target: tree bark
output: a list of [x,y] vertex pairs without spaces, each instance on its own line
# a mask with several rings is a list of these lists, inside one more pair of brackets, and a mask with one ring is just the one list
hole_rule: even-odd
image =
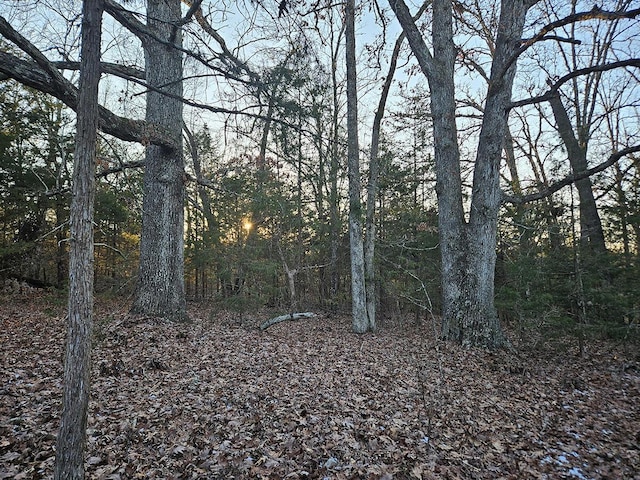
[[349,227],[351,270],[352,322],[352,330],[357,333],[364,333],[373,328],[368,319],[366,304],[364,250],[362,232],[362,222],[363,214],[362,203],[360,198],[361,188],[359,157],[357,98],[357,81],[355,52],[356,48],[355,39],[355,0],[347,0],[345,7],[345,19],[347,86],[347,127],[348,139],[347,144],[349,187]]
[[[579,201],[580,241],[582,246],[590,249],[595,253],[606,253],[606,246],[601,221],[597,208],[590,177],[585,177],[575,182],[578,193]],[[582,146],[576,137],[565,107],[558,92],[549,100],[556,121],[558,132],[565,145],[572,173],[578,176],[587,170],[587,151],[586,144]]]
[[95,163],[98,121],[98,87],[100,76],[100,57],[102,0],[85,0],[83,4],[80,86],[79,91],[76,141],[74,163],[73,193],[70,218],[70,253],[67,345],[64,364],[63,393],[63,405],[60,430],[57,438],[54,479],[59,480],[84,479],[84,458],[90,383],[91,340],[93,306],[94,251],[93,236],[93,206],[95,191]]
[[475,161],[471,207],[468,224],[464,216],[460,170],[460,155],[455,117],[455,92],[454,73],[456,49],[453,42],[453,13],[451,0],[433,0],[433,55],[431,55],[403,0],[390,0],[390,4],[402,26],[420,66],[429,83],[434,130],[434,142],[442,267],[443,313],[442,335],[445,339],[454,340],[466,346],[498,348],[506,344],[494,306],[494,281],[496,254],[497,219],[501,198],[499,170],[507,124],[507,114],[515,72],[514,58],[520,45],[525,17],[531,1],[502,1],[494,55]]
[[154,37],[145,37],[144,43],[147,83],[154,88],[147,93],[146,122],[167,132],[174,148],[149,144],[146,148],[143,203],[143,218],[140,249],[140,264],[137,288],[132,313],[156,316],[178,320],[186,319],[186,305],[184,281],[184,200],[185,196],[184,165],[182,146],[183,105],[180,99],[183,93],[182,82],[182,54],[180,50],[182,39],[179,23],[181,18],[180,0],[149,0],[147,6],[148,27],[155,33]]

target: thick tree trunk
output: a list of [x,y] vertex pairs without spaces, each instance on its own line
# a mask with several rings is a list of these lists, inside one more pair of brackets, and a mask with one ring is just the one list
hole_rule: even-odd
[[94,250],[93,235],[93,219],[95,187],[95,163],[98,121],[98,85],[100,77],[100,56],[102,5],[102,0],[86,0],[83,4],[81,57],[82,61],[78,106],[76,143],[74,156],[73,193],[70,218],[70,252],[67,344],[64,365],[63,392],[63,405],[60,430],[57,439],[54,479],[59,480],[84,479],[84,459],[90,383],[91,339],[93,307]]
[[463,345],[496,348],[503,346],[506,340],[501,330],[494,304],[494,281],[496,258],[497,221],[501,200],[500,177],[499,172],[507,126],[507,106],[510,101],[516,66],[512,59],[520,45],[528,4],[524,0],[502,0],[500,16],[487,97],[477,151],[473,182],[471,209],[468,227],[468,258],[466,311],[462,321],[462,333],[461,340]]
[[352,323],[352,330],[357,333],[363,333],[373,328],[367,316],[366,301],[364,255],[364,250],[362,232],[362,225],[363,211],[360,197],[361,191],[361,186],[359,162],[359,155],[357,103],[357,84],[355,50],[355,0],[347,0],[345,7],[345,20],[347,83],[348,170],[349,178],[349,228],[351,267]]
[[[596,204],[590,177],[586,177],[575,182],[578,193],[579,201],[580,231],[580,242],[583,247],[589,248],[596,253],[603,253],[607,251],[600,217]],[[586,143],[582,147],[575,135],[568,115],[560,96],[557,94],[550,99],[550,103],[556,122],[558,131],[566,147],[572,173],[577,176],[588,169],[586,154],[587,154]]]
[[[182,133],[182,53],[171,45],[180,46],[182,41],[179,25],[181,9],[179,0],[149,0],[147,7],[148,27],[154,31],[157,38],[169,43],[160,42],[154,38],[147,38],[144,43],[147,83],[161,91],[148,91],[147,96],[146,122],[167,132],[175,148],[152,145],[147,146],[145,162],[143,206],[143,219],[140,249],[140,264],[137,290],[132,309],[133,313],[158,316],[179,320],[186,318],[186,306],[184,284],[184,199],[185,195]],[[160,93],[165,91],[170,97]]]
[[514,55],[520,45],[525,16],[530,2],[522,0],[502,0],[494,54],[474,172],[471,210],[468,224],[464,218],[460,169],[460,156],[455,118],[455,93],[454,72],[456,51],[453,41],[453,13],[451,0],[433,0],[433,57],[430,53],[403,0],[390,0],[390,4],[401,24],[413,51],[429,83],[434,130],[434,142],[442,263],[443,315],[442,335],[445,339],[454,340],[466,346],[497,348],[503,346],[505,342],[494,306],[494,278],[495,272],[497,221],[501,195],[499,170],[507,124],[507,112],[515,71]]

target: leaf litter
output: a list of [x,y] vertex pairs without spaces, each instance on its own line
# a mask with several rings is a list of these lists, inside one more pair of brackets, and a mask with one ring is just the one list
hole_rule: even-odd
[[[565,352],[489,352],[465,349],[436,340],[433,326],[387,325],[375,334],[351,334],[349,317],[320,315],[314,319],[280,323],[263,332],[257,326],[266,317],[256,315],[255,321],[235,322],[223,313],[213,314],[200,304],[190,307],[190,323],[175,324],[155,319],[128,316],[124,307],[102,301],[96,309],[93,348],[92,394],[87,435],[86,470],[90,479],[286,479],[308,478],[319,479],[566,479],[640,478],[640,366],[638,353],[610,343],[591,343],[589,354],[582,359]],[[26,300],[3,299],[0,308],[1,371],[0,376],[0,479],[50,479],[54,467],[55,439],[59,421],[65,328],[64,307],[52,308],[45,297]]]

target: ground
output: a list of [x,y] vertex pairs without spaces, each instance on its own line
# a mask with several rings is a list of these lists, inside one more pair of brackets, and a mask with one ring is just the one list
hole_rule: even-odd
[[[201,305],[190,306],[191,323],[173,324],[154,319],[127,316],[126,305],[99,300],[96,313],[87,459],[88,479],[169,478],[271,479],[296,478],[339,479],[564,479],[640,479],[640,356],[633,346],[623,342],[588,342],[582,358],[571,347],[495,353],[464,349],[437,340],[433,324],[414,325],[411,320],[388,323],[376,334],[352,335],[348,317],[319,315],[315,318],[280,323],[263,332],[257,327],[266,314],[240,319]],[[65,330],[64,299],[51,294],[25,294],[0,297],[0,478],[31,479],[50,478],[53,469],[55,440],[61,403],[61,371]]]

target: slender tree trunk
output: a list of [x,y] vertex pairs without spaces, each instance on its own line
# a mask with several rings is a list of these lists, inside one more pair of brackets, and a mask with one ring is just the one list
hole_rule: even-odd
[[364,255],[362,231],[362,225],[363,211],[360,197],[361,189],[359,158],[357,99],[357,82],[355,52],[355,0],[347,0],[345,7],[345,17],[347,84],[347,109],[348,153],[349,195],[349,228],[351,268],[352,324],[353,331],[357,333],[364,333],[372,328],[367,317],[365,282]]
[[[154,145],[147,146],[144,172],[143,217],[140,251],[140,265],[137,290],[131,312],[147,315],[152,315],[179,320],[186,318],[186,306],[184,280],[184,163],[182,147],[183,103],[179,100],[182,95],[182,53],[171,45],[181,46],[182,38],[179,23],[181,16],[181,0],[149,0],[147,6],[148,25],[163,42],[149,38],[144,43],[147,83],[161,91],[148,91],[146,121],[168,132],[173,148]],[[174,97],[167,96],[160,92],[165,92]]]
[[395,44],[390,63],[374,118],[372,131],[369,172],[369,180],[367,188],[364,253],[365,259],[365,272],[366,304],[368,319],[372,330],[376,329],[376,284],[375,261],[375,250],[376,230],[375,219],[380,163],[378,157],[381,125],[388,96],[397,65],[399,54],[406,35],[401,34]]
[[85,0],[83,4],[80,84],[77,117],[77,128],[72,189],[73,193],[70,220],[70,255],[67,345],[64,364],[63,393],[63,405],[60,430],[57,437],[54,479],[59,480],[84,479],[84,458],[90,385],[91,337],[92,328],[94,264],[93,221],[95,186],[95,165],[98,119],[98,87],[100,76],[100,55],[102,11],[103,5],[101,0]]
[[[589,248],[596,253],[603,253],[607,251],[600,217],[596,204],[590,176],[575,182],[578,193],[579,202],[580,232],[580,242],[583,247]],[[582,147],[575,135],[568,114],[560,97],[557,93],[550,101],[556,122],[558,131],[565,145],[571,168],[573,174],[578,175],[587,170],[586,143]]]
[[338,179],[340,168],[339,145],[340,136],[339,113],[340,106],[338,89],[339,85],[337,75],[340,40],[343,32],[342,29],[336,39],[332,38],[331,47],[336,49],[332,51],[332,67],[331,71],[332,87],[332,135],[329,174],[329,190],[328,194],[329,208],[329,247],[330,251],[329,258],[329,298],[331,305],[336,298],[340,285],[340,269],[338,263],[342,225],[340,214],[338,184]]
[[[514,139],[508,126],[505,138],[505,146],[504,150],[506,162],[510,175],[510,186],[515,196],[522,196],[522,189],[515,154]],[[528,251],[531,239],[531,229],[527,228],[525,215],[526,213],[526,208],[523,204],[513,205],[512,218],[519,232],[519,247],[521,251]]]
[[617,201],[620,221],[620,227],[623,245],[623,251],[626,265],[629,266],[630,260],[630,255],[629,220],[629,209],[623,182],[624,175],[619,163],[614,164],[615,174],[615,185],[614,189],[615,195]]

